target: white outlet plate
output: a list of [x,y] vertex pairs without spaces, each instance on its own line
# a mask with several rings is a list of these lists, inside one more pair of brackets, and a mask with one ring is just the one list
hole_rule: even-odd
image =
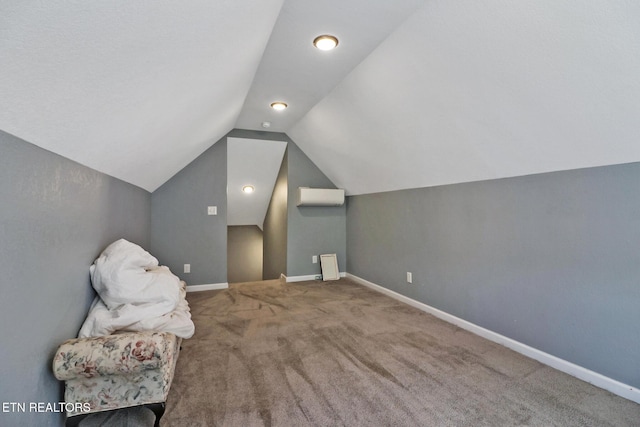
[[318,264],[318,258],[315,254],[313,257],[312,255],[312,263],[316,264],[317,262]]
[[411,272],[407,272],[406,275],[406,279],[408,283],[412,283],[412,274]]
[[217,206],[208,206],[208,210],[207,211],[208,215],[217,215]]
[[184,273],[190,273],[190,264],[184,264]]

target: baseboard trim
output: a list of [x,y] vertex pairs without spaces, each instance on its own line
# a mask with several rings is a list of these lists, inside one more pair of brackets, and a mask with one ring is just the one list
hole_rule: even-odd
[[611,392],[619,396],[640,404],[640,390],[636,388],[547,353],[529,346],[467,321],[428,305],[366,280],[347,272],[346,277],[357,283],[391,297],[457,326],[489,340],[495,342],[542,363],[593,385]]
[[316,275],[306,275],[302,276],[284,276],[286,282],[288,283],[305,281],[309,281],[316,280]]
[[[309,281],[318,280],[315,276],[321,276],[320,272],[319,274],[310,275],[296,276],[286,276],[283,274],[280,276],[288,283],[305,281]],[[348,273],[344,272],[340,272],[340,277],[346,277]]]
[[186,289],[187,292],[198,292],[203,291],[214,290],[227,289],[230,285],[226,282],[224,283],[211,284],[193,285],[187,286]]

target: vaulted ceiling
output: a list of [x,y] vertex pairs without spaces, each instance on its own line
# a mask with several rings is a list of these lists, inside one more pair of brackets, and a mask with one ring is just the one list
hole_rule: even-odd
[[[270,121],[272,130],[286,132],[336,185],[358,194],[640,161],[640,3],[631,0],[535,1],[341,0],[258,0],[128,1],[90,2],[54,0],[43,2],[0,0],[0,129],[44,148],[148,190],[153,191],[233,128],[262,129],[262,122]],[[341,41],[336,50],[322,53],[310,44],[315,36],[329,32]],[[284,112],[271,111],[269,104],[277,99],[290,104]]]

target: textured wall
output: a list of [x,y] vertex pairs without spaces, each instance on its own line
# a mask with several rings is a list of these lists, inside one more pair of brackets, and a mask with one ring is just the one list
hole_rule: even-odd
[[[640,349],[640,309],[640,186],[640,163],[569,171],[506,179],[348,197],[347,233],[349,272],[513,339],[633,386],[640,387],[640,365],[636,362]],[[413,272],[413,284],[406,284],[407,271]]]
[[228,237],[227,241],[228,253],[228,283],[234,283],[241,282],[258,281],[262,280],[263,274],[263,232],[257,225],[249,225],[247,226],[228,226]]
[[[0,131],[0,268],[2,275],[0,286],[0,402],[50,402],[59,402],[62,398],[62,386],[52,375],[50,366],[55,350],[62,341],[76,336],[94,294],[90,284],[89,267],[102,250],[113,241],[122,237],[148,248],[150,216],[150,194],[144,190],[85,167],[32,145]],[[42,413],[0,413],[0,425],[60,426],[60,414]]]
[[263,279],[265,280],[278,278],[287,271],[287,202],[288,198],[287,183],[288,158],[286,150],[278,175],[264,222],[263,229]]
[[288,151],[288,214],[287,255],[287,276],[296,276],[320,274],[320,264],[311,264],[312,256],[327,253],[337,253],[339,271],[346,271],[346,207],[297,207],[297,187],[337,188],[300,149],[293,141],[289,140]]
[[[190,285],[214,284],[227,282],[227,233],[226,214],[227,198],[226,194],[227,178],[227,144],[225,136],[159,188],[152,193],[151,242],[152,253],[159,259],[160,263],[168,266],[173,272]],[[207,215],[207,206],[217,206],[217,215]],[[184,264],[191,264],[191,274],[182,273]]]

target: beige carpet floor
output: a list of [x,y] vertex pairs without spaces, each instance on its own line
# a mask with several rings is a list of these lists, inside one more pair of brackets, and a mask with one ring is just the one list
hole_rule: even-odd
[[184,342],[161,426],[539,426],[640,426],[640,406],[548,367],[397,301],[342,278],[335,282],[314,281],[288,284],[275,281],[231,285],[228,290],[200,292],[188,295],[196,328],[196,336]]

